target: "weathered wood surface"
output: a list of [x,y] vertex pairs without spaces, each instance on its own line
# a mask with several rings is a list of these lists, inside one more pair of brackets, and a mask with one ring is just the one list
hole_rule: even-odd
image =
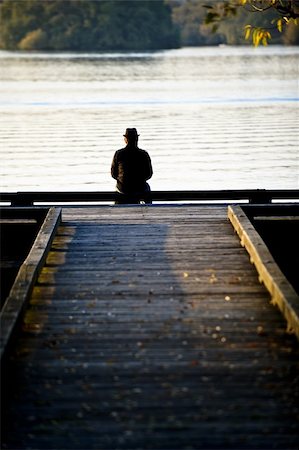
[[269,304],[270,296],[258,280],[257,275],[228,220],[226,207],[128,207],[64,208],[63,222],[54,241],[45,266],[33,291],[21,334],[12,357],[6,383],[11,382],[12,390],[6,389],[4,443],[3,448],[16,449],[204,449],[297,449],[299,440],[298,366],[299,350],[296,338],[286,333],[286,324],[278,309]]

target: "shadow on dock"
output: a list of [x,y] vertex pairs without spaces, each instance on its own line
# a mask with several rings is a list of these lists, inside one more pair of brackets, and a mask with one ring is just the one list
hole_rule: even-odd
[[33,290],[23,325],[4,376],[5,388],[3,439],[3,448],[10,449],[190,449],[244,449],[297,448],[299,436],[298,343],[294,336],[288,335],[283,317],[270,303],[269,294],[258,281],[257,275],[228,220],[226,207],[136,207],[64,208],[63,221],[58,230],[47,259]]

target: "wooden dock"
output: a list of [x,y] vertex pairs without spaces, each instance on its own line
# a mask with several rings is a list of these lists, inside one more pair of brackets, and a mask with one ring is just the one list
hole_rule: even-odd
[[299,347],[295,336],[286,333],[286,323],[278,309],[271,305],[269,293],[259,282],[256,271],[227,218],[227,206],[127,206],[63,207],[62,220],[44,266],[34,287],[23,325],[4,373],[3,428],[2,449],[53,449],[57,450],[124,449],[298,449],[299,435]]

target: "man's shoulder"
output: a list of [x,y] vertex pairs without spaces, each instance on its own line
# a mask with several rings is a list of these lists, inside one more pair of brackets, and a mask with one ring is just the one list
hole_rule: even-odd
[[115,152],[115,157],[119,157],[127,155],[131,155],[135,154],[136,155],[140,155],[148,157],[149,155],[147,151],[139,148],[140,147],[132,148],[125,147],[120,149]]
[[147,151],[142,149],[138,148],[138,151],[142,153],[144,155],[148,156],[149,155]]
[[125,148],[121,148],[121,149],[116,150],[115,155],[116,156],[122,154],[126,149]]

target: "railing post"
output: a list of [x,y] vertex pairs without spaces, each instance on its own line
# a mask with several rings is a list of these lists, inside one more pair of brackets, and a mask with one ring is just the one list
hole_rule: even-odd
[[256,190],[249,198],[249,203],[252,204],[270,204],[272,201],[272,196],[263,189],[264,190]]
[[15,197],[12,199],[11,206],[19,207],[26,206],[33,206],[34,203],[32,198],[25,195],[21,193],[17,193]]

